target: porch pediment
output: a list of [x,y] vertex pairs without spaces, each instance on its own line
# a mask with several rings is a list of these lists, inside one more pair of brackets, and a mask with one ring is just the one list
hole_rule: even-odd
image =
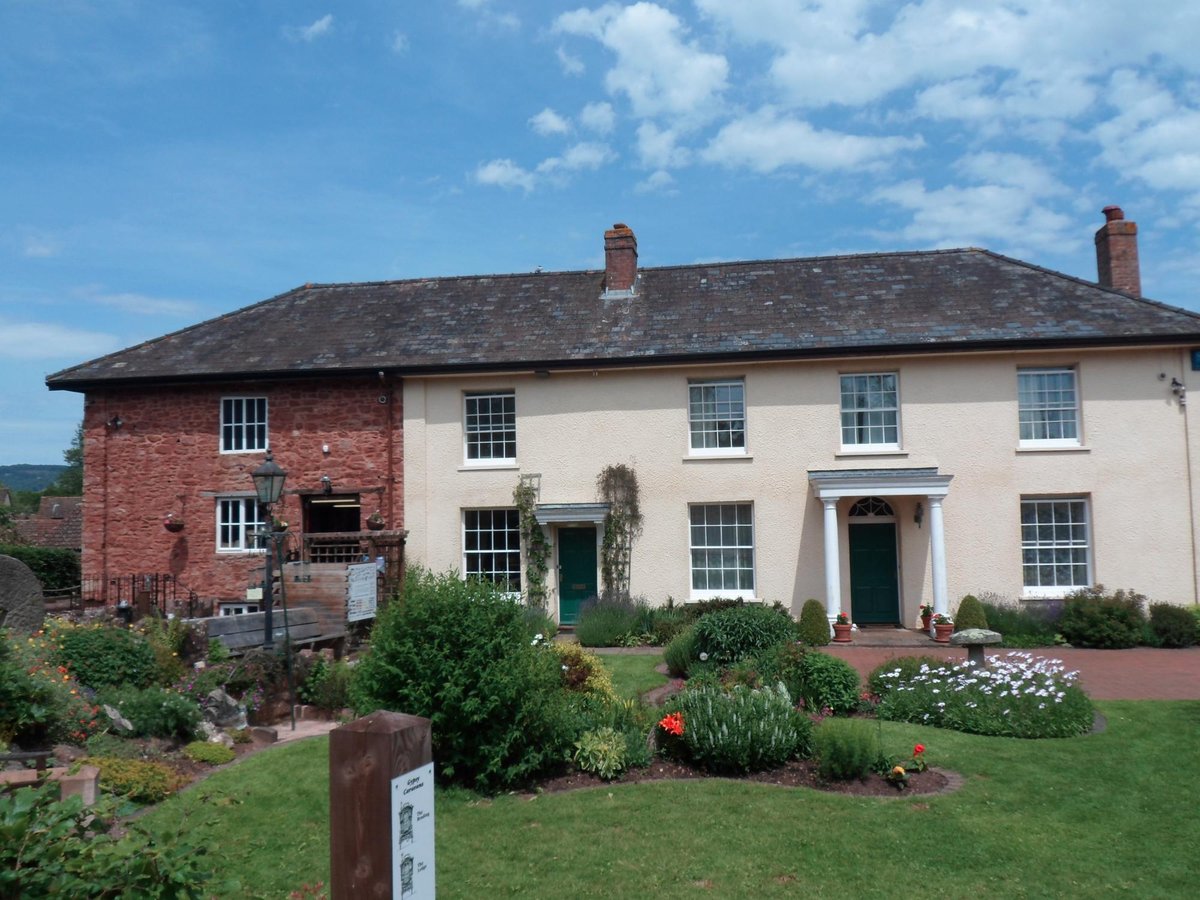
[[947,496],[953,475],[939,474],[936,467],[915,468],[820,470],[809,470],[808,475],[815,496],[819,499],[836,499],[869,495],[874,496],[907,496],[918,495],[934,498],[943,498]]

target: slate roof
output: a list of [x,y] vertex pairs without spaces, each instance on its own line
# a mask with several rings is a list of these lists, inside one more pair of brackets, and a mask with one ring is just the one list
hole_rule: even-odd
[[635,296],[604,296],[604,271],[540,273],[304,286],[249,307],[48,376],[49,388],[75,390],[142,382],[222,380],[238,377],[362,374],[385,370],[393,374],[642,364],[729,359],[759,359],[1048,346],[1200,343],[1200,316],[979,249],[965,249],[641,268]]

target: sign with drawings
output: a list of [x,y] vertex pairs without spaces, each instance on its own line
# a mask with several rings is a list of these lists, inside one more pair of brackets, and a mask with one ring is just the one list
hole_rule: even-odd
[[392,862],[393,872],[393,900],[425,900],[436,896],[434,845],[434,765],[430,763],[398,776],[391,781]]

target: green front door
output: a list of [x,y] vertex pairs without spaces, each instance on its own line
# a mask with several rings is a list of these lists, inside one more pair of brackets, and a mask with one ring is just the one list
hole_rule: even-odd
[[560,624],[571,625],[577,624],[581,603],[597,594],[597,572],[596,527],[567,528],[560,527],[557,532],[559,567],[559,608]]
[[849,542],[852,620],[860,624],[882,623],[893,624],[899,622],[899,603],[896,536],[895,523],[849,523]]

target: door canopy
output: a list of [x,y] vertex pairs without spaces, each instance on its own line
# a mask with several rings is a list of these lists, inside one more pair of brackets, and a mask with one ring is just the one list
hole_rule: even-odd
[[931,498],[944,498],[948,493],[952,475],[942,475],[933,467],[896,469],[809,470],[809,478],[815,497],[824,500],[835,500],[850,497],[865,497],[875,499],[882,497],[919,495]]

